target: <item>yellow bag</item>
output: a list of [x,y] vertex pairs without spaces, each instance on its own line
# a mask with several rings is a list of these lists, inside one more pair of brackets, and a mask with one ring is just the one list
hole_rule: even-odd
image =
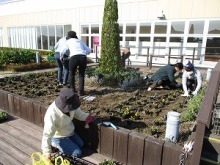
[[46,158],[39,152],[34,152],[31,156],[32,161],[32,165],[53,165],[50,160]]
[[[53,165],[53,162],[52,164],[51,160],[44,157],[43,154],[42,154],[39,152],[34,152],[31,156],[32,161],[32,165]],[[59,161],[59,165],[70,165],[70,162],[67,160],[62,158],[64,157],[61,156],[59,156],[55,158],[55,163],[54,165],[58,165],[58,161]]]

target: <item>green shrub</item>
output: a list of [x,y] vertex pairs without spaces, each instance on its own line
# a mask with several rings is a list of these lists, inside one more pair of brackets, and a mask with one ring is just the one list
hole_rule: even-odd
[[192,97],[188,102],[186,109],[181,115],[181,120],[184,121],[191,121],[195,120],[199,110],[201,104],[205,93],[205,88],[201,88],[197,95],[197,96]]

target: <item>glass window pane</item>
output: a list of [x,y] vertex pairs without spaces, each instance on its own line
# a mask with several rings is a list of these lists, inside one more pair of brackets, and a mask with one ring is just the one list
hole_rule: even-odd
[[47,26],[41,26],[42,36],[43,49],[48,49],[48,39]]
[[81,39],[88,47],[89,45],[89,37],[87,36],[82,36]]
[[85,25],[81,26],[82,30],[81,28],[81,33],[84,34],[89,34],[89,26],[88,25]]
[[3,30],[4,29],[0,28],[0,45],[2,48],[3,44]]
[[156,22],[155,25],[155,34],[166,34],[167,32],[167,23],[165,22]]
[[99,25],[91,25],[91,34],[99,34]]
[[189,34],[203,34],[204,25],[204,21],[190,21],[189,28]]
[[154,37],[154,42],[166,42],[166,37]]
[[183,42],[183,38],[181,37],[170,37],[170,42]]
[[206,54],[209,55],[219,55],[220,53],[220,38],[214,37],[216,38],[212,37],[214,38],[209,37],[208,39],[207,37],[206,50]]
[[136,25],[126,25],[126,34],[136,34]]
[[68,32],[71,31],[72,27],[71,29],[71,25],[64,25],[64,35],[67,35]]
[[122,34],[123,34],[123,25],[119,25],[119,33]]
[[140,42],[145,41],[150,41],[150,37],[139,37],[139,40]]
[[55,44],[55,26],[48,26],[49,34],[49,49],[52,50],[54,48]]
[[171,25],[171,34],[184,34],[185,22],[172,22]]
[[125,37],[125,41],[136,41],[136,37]]
[[37,26],[37,49],[42,49],[41,42],[41,31],[40,26]]
[[188,37],[187,40],[188,43],[197,43],[202,41],[202,38],[192,37]]
[[[63,26],[61,25],[57,25],[56,28],[56,38],[55,42],[58,42],[60,38],[61,39],[63,36]],[[65,34],[64,34],[65,36],[67,35]]]
[[151,24],[149,23],[145,23],[147,24],[140,24],[140,34],[150,34],[151,32]]
[[210,21],[209,26],[208,34],[220,34],[220,21]]

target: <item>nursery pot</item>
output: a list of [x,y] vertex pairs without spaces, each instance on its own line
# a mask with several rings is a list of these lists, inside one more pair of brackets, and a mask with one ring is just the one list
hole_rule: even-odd
[[173,142],[176,142],[178,137],[179,131],[179,123],[180,113],[172,111],[170,111],[169,113],[168,111],[167,118],[166,129],[165,138],[168,139]]

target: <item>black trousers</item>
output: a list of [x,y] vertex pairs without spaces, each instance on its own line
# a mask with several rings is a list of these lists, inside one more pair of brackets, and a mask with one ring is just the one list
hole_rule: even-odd
[[71,88],[75,91],[76,91],[75,82],[75,78],[77,69],[78,67],[79,75],[79,81],[78,90],[78,94],[83,94],[84,90],[84,84],[85,72],[87,64],[87,59],[86,55],[75,55],[71,57],[70,56],[69,63],[69,69],[70,73],[69,74],[69,78],[70,88]]
[[195,78],[193,79],[187,79],[186,85],[188,90],[189,88],[191,91],[195,91],[195,90],[197,86],[197,79]]

